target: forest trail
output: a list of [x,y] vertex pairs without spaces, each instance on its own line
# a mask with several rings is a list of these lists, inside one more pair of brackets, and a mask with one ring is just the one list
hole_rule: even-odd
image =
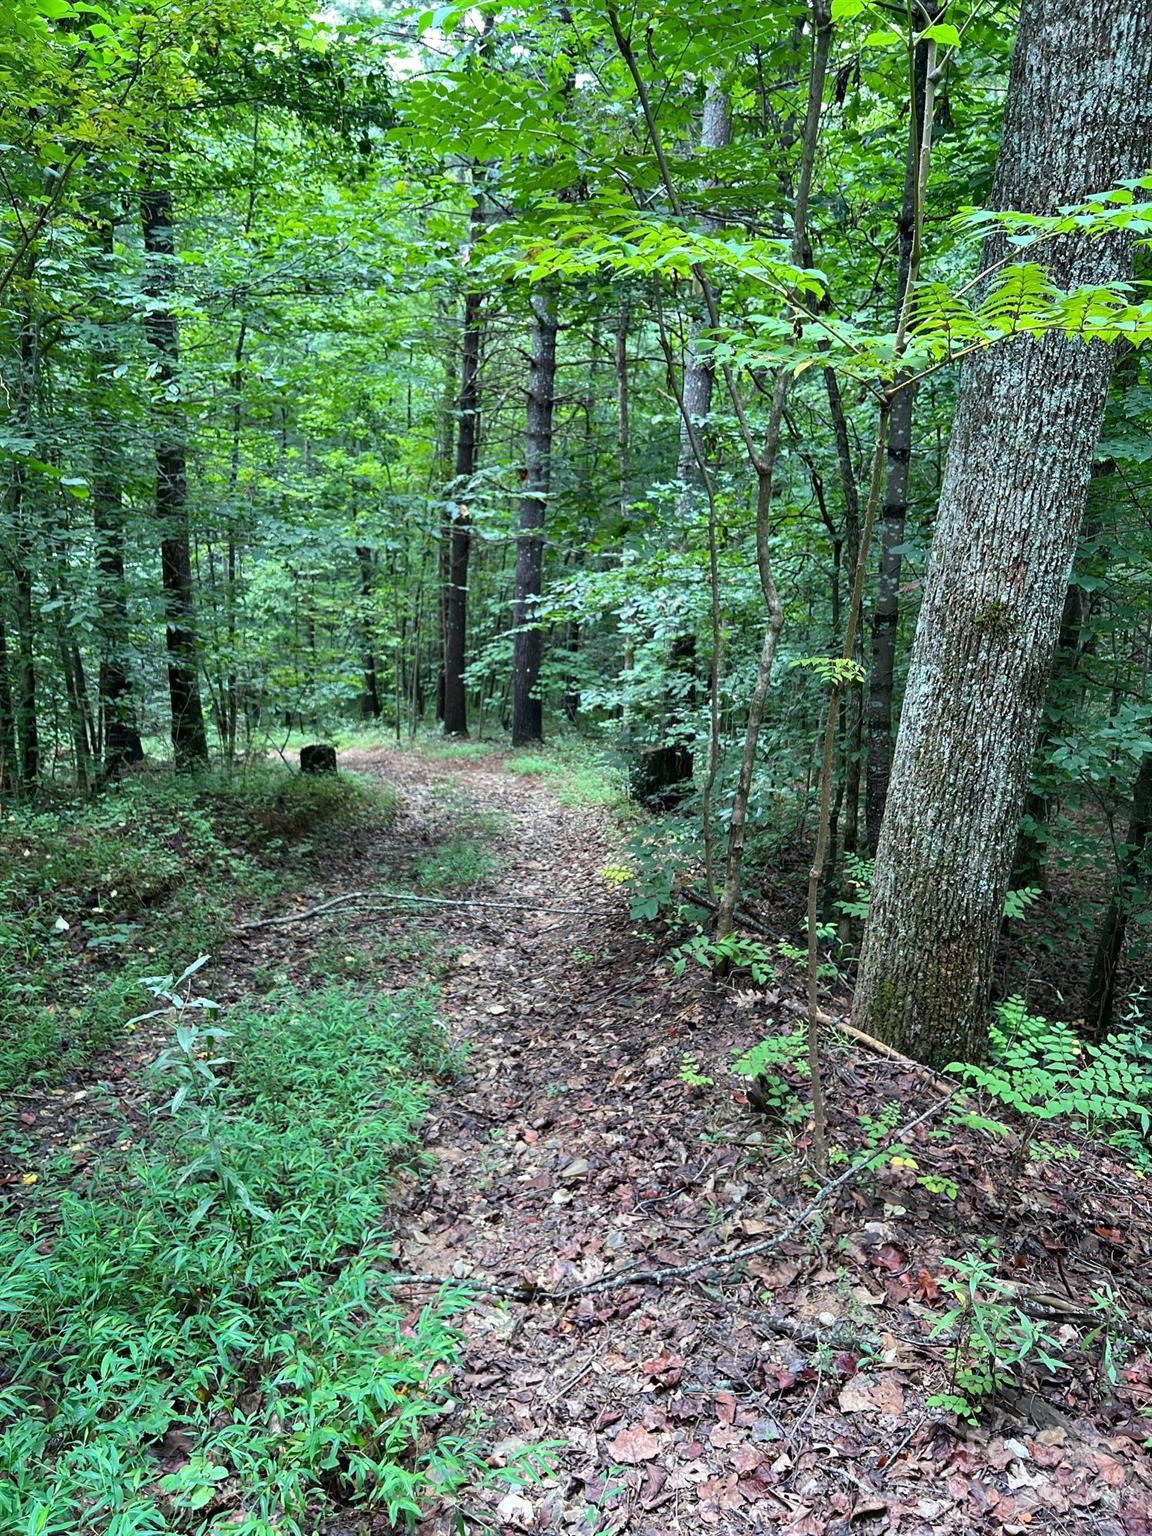
[[[499,1458],[544,1441],[560,1442],[555,1475],[542,1486],[490,1497],[487,1513],[501,1532],[567,1530],[628,1536],[705,1530],[840,1533],[1076,1530],[1130,1536],[1146,1532],[1152,1484],[1132,1406],[1147,1394],[1147,1360],[1133,1363],[1129,1398],[1103,1425],[1083,1399],[1080,1414],[1032,1395],[970,1435],[924,1400],[943,1387],[943,1349],[929,1329],[946,1304],[937,1287],[942,1257],[964,1233],[991,1232],[1018,1248],[1020,1273],[1040,1288],[1064,1290],[1049,1252],[1059,1245],[1071,1271],[1073,1245],[1090,1272],[1110,1233],[1118,1209],[1144,1224],[1108,1171],[1084,1165],[1075,1243],[1067,1190],[1028,1191],[1015,1209],[987,1145],[954,1146],[946,1161],[960,1188],[954,1201],[925,1195],[908,1169],[886,1167],[844,1194],[812,1232],[725,1271],[726,1280],[620,1290],[560,1304],[478,1304],[468,1311],[459,1400],[494,1423]],[[346,754],[345,766],[386,776],[406,799],[400,831],[435,839],[447,800],[498,814],[503,828],[499,867],[474,894],[488,901],[581,909],[581,915],[450,906],[434,920],[454,952],[443,988],[443,1020],[469,1054],[463,1078],[440,1099],[426,1131],[432,1173],[411,1183],[397,1223],[399,1267],[408,1272],[565,1288],[618,1269],[726,1255],[780,1228],[810,1192],[777,1128],[750,1120],[729,1061],[803,1005],[787,982],[758,993],[671,983],[667,964],[628,919],[626,897],[599,872],[622,858],[610,819],[602,810],[564,807],[544,780],[505,773],[496,759],[438,763],[406,753]],[[829,1066],[840,1142],[852,1151],[924,1106],[924,1085],[894,1064],[836,1051]],[[687,1050],[715,1087],[686,1084],[678,1069]],[[448,1511],[424,1521],[420,1536],[444,1536],[455,1527]],[[924,1126],[915,1144],[925,1166],[944,1166]]]
[[[471,1493],[465,1509],[495,1531],[627,1536],[772,1530],[787,1536],[960,1536],[966,1532],[1149,1536],[1152,1526],[1149,1442],[1152,1199],[1119,1153],[1063,1134],[1045,1156],[1017,1165],[1012,1137],[976,1123],[923,1124],[895,1145],[891,1134],[935,1101],[922,1073],[831,1038],[823,1043],[834,1173],[874,1151],[881,1155],[786,1241],[754,1253],[807,1206],[818,1184],[808,1167],[808,1091],[794,1034],[804,1014],[802,979],[781,959],[767,987],[715,986],[698,966],[675,979],[657,929],[631,922],[626,892],[603,872],[626,861],[610,812],[576,804],[578,782],[510,771],[502,755],[428,751],[347,750],[340,765],[395,788],[400,808],[285,852],[309,872],[268,897],[273,923],[235,907],[234,938],[203,973],[203,994],[242,1009],[286,986],[305,1001],[318,980],[370,995],[436,982],[442,1023],[467,1054],[461,1074],[434,1101],[423,1131],[430,1166],[397,1175],[388,1226],[399,1273],[563,1292],[612,1274],[706,1260],[711,1268],[662,1287],[634,1284],[557,1302],[476,1297],[459,1319],[465,1350],[451,1384],[456,1410],[435,1423],[438,1436],[474,1424],[496,1467],[551,1441],[555,1470],[540,1484]],[[65,1164],[78,1189],[127,1132],[147,1143],[158,1103],[149,1067],[171,1034],[168,1019],[139,1028],[60,1085],[19,1094],[22,1145],[8,1187],[17,1202],[28,1181],[22,1170]],[[950,1307],[951,1264],[974,1259],[1013,1282],[1063,1366],[1029,1369],[998,1389],[975,1430],[929,1399],[949,1389],[948,1344],[934,1331]],[[777,1118],[751,1117],[732,1058],[774,1033],[785,1045],[773,1070]],[[1083,1348],[1093,1295],[1110,1288],[1117,1304],[1115,1383],[1104,1382],[1101,1342]],[[401,908],[374,902],[306,917],[319,903],[379,888],[446,895],[449,904]],[[418,1536],[456,1536],[456,1511],[426,1504]],[[324,1536],[392,1536],[349,1513],[323,1525]],[[412,1323],[436,1289],[408,1283],[397,1289]]]

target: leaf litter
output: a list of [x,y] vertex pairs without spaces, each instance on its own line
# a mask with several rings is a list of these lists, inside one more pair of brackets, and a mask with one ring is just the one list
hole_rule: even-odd
[[[1105,1283],[1137,1324],[1147,1315],[1152,1191],[1109,1151],[1068,1141],[1075,1155],[1013,1169],[1011,1146],[976,1129],[917,1127],[907,1152],[839,1191],[811,1224],[772,1251],[740,1259],[740,1251],[786,1226],[812,1197],[805,1124],[790,1130],[752,1116],[730,1061],[778,1024],[793,1028],[804,1007],[799,978],[760,992],[671,977],[657,945],[628,921],[626,897],[597,873],[620,859],[607,813],[562,806],[538,777],[512,777],[492,758],[439,764],[412,753],[370,750],[342,755],[342,766],[381,776],[402,790],[406,809],[376,841],[328,851],[309,905],[385,875],[391,880],[450,835],[460,801],[501,817],[499,863],[471,893],[509,902],[588,909],[574,916],[481,907],[438,910],[445,1026],[469,1052],[463,1076],[436,1105],[426,1131],[431,1174],[401,1182],[395,1219],[397,1269],[555,1290],[596,1282],[622,1269],[674,1265],[714,1256],[725,1269],[661,1288],[638,1285],[558,1302],[502,1305],[481,1296],[465,1317],[466,1350],[455,1386],[459,1409],[490,1421],[496,1466],[530,1445],[550,1445],[553,1469],[541,1484],[491,1491],[472,1513],[499,1533],[569,1531],[601,1536],[777,1530],[787,1536],[1072,1531],[1111,1536],[1152,1536],[1152,1367],[1145,1334],[1124,1353],[1112,1388],[1104,1380],[1100,1341],[1085,1351],[1075,1312]],[[1054,1323],[1075,1369],[1017,1379],[973,1429],[926,1402],[946,1386],[946,1343],[932,1334],[946,1307],[944,1259],[970,1252],[982,1235],[997,1240],[1005,1273],[1025,1291],[1065,1307]],[[80,1183],[90,1150],[143,1124],[149,1092],[140,1079],[157,1041],[137,1035],[67,1085],[20,1099],[21,1154],[7,1162],[8,1196],[40,1159],[70,1149]],[[863,1128],[897,1104],[903,1121],[923,1106],[926,1086],[914,1072],[841,1040],[828,1041],[833,1140],[855,1158],[869,1146]],[[303,974],[321,932],[305,924],[244,934],[213,969],[222,1002],[243,994],[257,965]],[[422,927],[426,918],[394,911],[342,917],[348,948]],[[430,1509],[418,1536],[445,1536],[459,1529],[455,1511]],[[715,1085],[702,1090],[678,1076],[686,1050]],[[926,1171],[955,1187],[954,1199],[923,1188]],[[411,981],[403,971],[374,978],[384,989]]]

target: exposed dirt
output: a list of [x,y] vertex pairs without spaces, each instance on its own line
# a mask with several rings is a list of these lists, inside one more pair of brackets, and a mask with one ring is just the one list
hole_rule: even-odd
[[[563,1303],[479,1301],[464,1317],[467,1353],[456,1387],[462,1417],[474,1408],[493,1425],[497,1463],[540,1441],[556,1441],[554,1474],[539,1485],[486,1495],[480,1514],[498,1531],[573,1531],[598,1536],[777,1528],[789,1536],[987,1531],[1152,1534],[1152,1466],[1143,1447],[1151,1432],[1152,1370],[1145,1339],[1127,1346],[1112,1390],[1102,1379],[1100,1341],[1083,1353],[1074,1311],[1109,1283],[1131,1322],[1146,1328],[1152,1204],[1147,1187],[1113,1155],[1065,1143],[1062,1157],[1016,1167],[1004,1138],[929,1122],[831,1201],[805,1231],[771,1252],[740,1258],[807,1204],[818,1184],[807,1164],[807,1128],[751,1116],[731,1057],[801,1014],[799,980],[785,976],[768,990],[716,989],[701,976],[674,981],[655,941],[628,920],[626,897],[598,872],[622,857],[604,813],[561,807],[544,781],[504,773],[497,759],[437,763],[405,752],[345,753],[342,766],[380,775],[400,788],[406,806],[385,839],[347,852],[303,905],[404,874],[414,857],[447,835],[459,796],[506,819],[498,870],[471,897],[560,912],[448,905],[434,916],[450,957],[443,987],[443,1021],[469,1053],[465,1076],[444,1095],[427,1126],[433,1171],[398,1191],[397,1267],[405,1271],[562,1289],[626,1270],[713,1256],[716,1270],[670,1286],[632,1286]],[[1071,1370],[1025,1375],[972,1430],[926,1400],[947,1387],[946,1344],[931,1332],[947,1308],[945,1257],[978,1252],[981,1237],[997,1242],[1001,1273],[1055,1313],[1046,1324],[1068,1352]],[[831,1039],[826,1064],[834,1143],[853,1158],[933,1102],[923,1076]],[[225,962],[221,996],[240,993],[257,965],[296,969],[323,935],[322,919],[249,933]],[[140,1044],[55,1097],[111,1091],[146,1051]],[[347,919],[347,934],[401,934],[415,921],[386,911]],[[444,1536],[457,1529],[449,1510],[430,1512],[420,1536]],[[681,1080],[684,1053],[712,1084]],[[806,1102],[807,1084],[791,1070],[797,1101]],[[380,974],[377,985],[403,985],[409,976]]]
[[[1076,1354],[1077,1331],[1060,1314],[1048,1325],[1064,1338],[1076,1368],[1003,1395],[983,1428],[963,1431],[925,1399],[946,1387],[945,1347],[929,1335],[945,1306],[942,1260],[996,1238],[1007,1276],[1069,1308],[1110,1280],[1138,1319],[1152,1212],[1141,1183],[1117,1162],[1083,1147],[1074,1161],[1033,1165],[1017,1176],[1002,1140],[951,1129],[940,1140],[926,1124],[906,1151],[919,1168],[881,1166],[840,1195],[807,1237],[719,1271],[724,1277],[549,1303],[476,1306],[465,1323],[469,1344],[459,1397],[495,1420],[505,1453],[536,1440],[561,1440],[555,1477],[542,1487],[493,1497],[489,1514],[498,1529],[633,1533],[779,1528],[790,1533],[1089,1530],[1138,1536],[1148,1529],[1152,1482],[1139,1407],[1152,1398],[1148,1357],[1130,1350],[1112,1400],[1102,1401],[1094,1363]],[[630,1268],[733,1255],[783,1225],[816,1188],[804,1164],[807,1137],[750,1117],[731,1056],[795,1017],[801,1007],[795,981],[759,993],[670,980],[667,963],[628,919],[626,898],[597,872],[621,858],[604,816],[560,807],[544,785],[483,764],[415,765],[409,757],[360,763],[422,793],[444,775],[510,820],[503,871],[483,893],[492,899],[584,908],[583,916],[452,908],[439,925],[459,947],[443,1000],[448,1028],[471,1048],[468,1071],[428,1128],[437,1168],[401,1216],[398,1258],[406,1270],[562,1287]],[[855,1156],[881,1120],[909,1120],[933,1098],[923,1079],[875,1056],[830,1045],[829,1086],[837,1142]],[[715,1085],[688,1086],[678,1072],[686,1050]],[[955,1194],[924,1189],[922,1174],[953,1181]],[[425,1522],[424,1536],[452,1530],[448,1515]]]

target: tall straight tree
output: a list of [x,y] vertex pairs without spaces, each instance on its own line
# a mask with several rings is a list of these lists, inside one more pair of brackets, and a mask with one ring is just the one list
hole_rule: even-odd
[[[897,633],[899,618],[899,590],[911,468],[913,416],[916,388],[905,371],[901,378],[902,387],[893,397],[888,426],[887,477],[879,534],[880,552],[878,581],[871,628],[871,659],[866,710],[867,760],[865,814],[869,852],[876,853],[888,790],[892,748],[892,724]],[[915,236],[917,191],[925,106],[929,43],[921,39],[912,50],[910,129],[902,203],[898,221],[898,261],[895,312],[898,317],[904,306]],[[920,3],[911,7],[916,24],[935,22],[940,7],[936,3]]]
[[[36,605],[34,599],[34,540],[28,493],[28,473],[23,460],[14,457],[10,473],[9,494],[10,537],[7,558],[14,584],[18,650],[16,700],[16,728],[19,746],[18,773],[19,785],[26,791],[36,787],[41,769],[36,651]],[[19,430],[29,442],[33,439],[33,404],[36,391],[40,345],[39,324],[33,300],[34,251],[29,253],[26,265],[26,288],[17,327],[18,369],[14,419]]]
[[552,297],[546,290],[538,290],[532,298],[531,358],[526,420],[525,487],[520,506],[515,575],[513,668],[512,675],[512,744],[516,747],[543,741],[542,704],[538,690],[541,656],[541,633],[535,621],[534,609],[541,592],[544,541],[543,528],[550,483],[556,365],[557,328]]
[[187,501],[187,481],[183,407],[180,397],[179,321],[173,307],[175,249],[172,194],[168,188],[157,183],[154,167],[146,167],[147,184],[140,198],[142,230],[147,261],[145,335],[155,354],[156,402],[154,412],[157,520],[159,524],[172,740],[177,767],[191,768],[208,761],[207,737],[200,692],[196,640],[194,592]]
[[[683,400],[677,468],[677,479],[685,489],[681,497],[681,506],[685,512],[690,509],[692,490],[699,486],[701,476],[694,443],[694,428],[704,435],[711,414],[715,368],[710,356],[701,353],[700,342],[701,325],[697,325],[693,331],[684,370],[682,390]],[[720,78],[713,74],[709,79],[704,101],[700,138],[700,149],[707,152],[726,149],[731,141],[732,118],[730,99]],[[699,221],[705,234],[714,235],[721,227],[721,220],[710,213]],[[706,197],[710,185],[707,181],[702,190]]]
[[[125,518],[122,480],[123,466],[115,422],[116,395],[112,377],[119,358],[115,338],[115,313],[107,304],[97,318],[92,360],[93,440],[92,511],[98,581],[98,617],[100,648],[98,675],[103,773],[113,777],[125,766],[143,761],[144,756],[137,721],[136,703],[125,652],[128,644],[128,612],[125,567]],[[105,293],[114,293],[113,274],[114,226],[111,217],[102,217],[96,224],[94,245],[99,254],[95,262],[96,271],[106,284]]]
[[[447,530],[449,540],[444,608],[443,721],[445,735],[468,736],[467,700],[464,676],[466,661],[468,575],[472,536],[471,516],[468,503],[470,483],[477,470],[479,439],[479,396],[483,294],[471,285],[465,295],[460,358],[460,385],[452,509]],[[481,186],[477,179],[473,188],[474,202],[470,220],[470,248],[474,248],[483,226],[484,210]]]
[[[1053,331],[1038,338],[1021,336],[973,357],[964,369],[878,851],[855,1006],[856,1023],[909,1054],[937,1064],[981,1053],[1001,916],[1046,685],[1113,364],[1112,348]],[[1046,214],[1145,170],[1152,159],[1152,61],[1146,0],[1025,0],[1012,65],[994,195],[998,207]],[[1120,235],[1102,240],[1066,239],[1047,248],[1052,276],[1065,285],[1115,282],[1131,271],[1131,244]],[[1010,251],[996,238],[985,252],[986,268]]]

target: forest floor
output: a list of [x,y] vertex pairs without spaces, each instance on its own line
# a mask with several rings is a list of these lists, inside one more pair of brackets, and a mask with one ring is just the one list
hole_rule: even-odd
[[[704,974],[675,979],[653,935],[629,921],[627,896],[601,872],[621,862],[620,835],[606,809],[560,804],[553,779],[507,773],[498,755],[446,760],[404,751],[346,751],[341,766],[385,779],[403,798],[398,818],[366,844],[347,846],[285,913],[383,884],[400,890],[412,868],[450,848],[467,875],[458,829],[482,821],[490,851],[459,901],[415,918],[377,905],[244,932],[212,976],[220,1000],[241,996],[269,972],[305,973],[318,945],[338,946],[352,972],[379,989],[409,985],[414,955],[437,969],[444,1025],[468,1054],[462,1076],[437,1101],[425,1129],[431,1171],[402,1176],[394,1216],[398,1270],[559,1293],[631,1271],[707,1261],[696,1273],[554,1300],[481,1297],[462,1316],[466,1354],[454,1388],[461,1424],[479,1414],[497,1466],[532,1445],[552,1444],[553,1471],[537,1485],[483,1491],[470,1508],[499,1532],[570,1531],[595,1536],[772,1529],[794,1536],[1050,1531],[1148,1536],[1152,1529],[1150,1336],[1138,1330],[1148,1311],[1152,1192],[1117,1154],[1070,1139],[1016,1168],[1010,1139],[932,1117],[890,1148],[890,1134],[940,1097],[930,1078],[840,1039],[829,1039],[826,1065],[835,1173],[871,1150],[889,1149],[837,1191],[787,1240],[767,1245],[817,1193],[803,1112],[772,1123],[751,1113],[731,1058],[782,1026],[794,1029],[803,1011],[800,978],[782,976],[767,988],[714,987]],[[1049,1343],[994,1395],[974,1428],[926,1400],[949,1389],[949,1344],[932,1330],[950,1306],[948,1261],[976,1255],[1012,1282]],[[74,1141],[88,1088],[75,1082],[26,1107],[21,1120],[58,1147]],[[1108,1385],[1103,1335],[1082,1352],[1091,1297],[1110,1287],[1125,1321],[1112,1325],[1115,1383]],[[99,1075],[129,1104],[128,1080],[152,1046],[139,1036]],[[446,1536],[458,1528],[451,1510],[430,1511],[419,1536]],[[786,1066],[782,1085],[805,1103],[803,1075]],[[344,1520],[330,1526],[332,1536],[388,1529]],[[409,1286],[415,1309],[433,1290]]]

